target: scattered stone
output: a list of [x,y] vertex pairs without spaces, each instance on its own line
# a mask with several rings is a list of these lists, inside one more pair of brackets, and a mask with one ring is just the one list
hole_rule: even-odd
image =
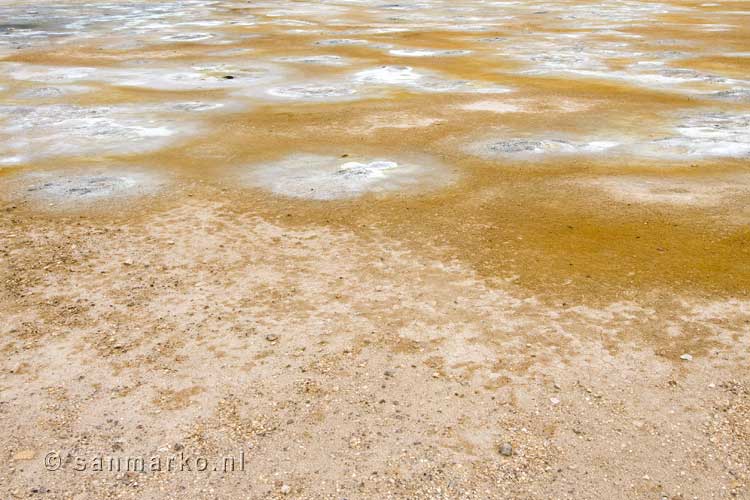
[[512,456],[513,452],[513,448],[511,444],[506,442],[501,445],[499,450],[500,454],[507,457]]
[[680,359],[684,361],[692,361],[693,359],[692,355],[686,353],[680,356]]
[[269,334],[265,336],[265,339],[270,342],[276,342],[279,338],[279,336],[275,334]]
[[281,486],[280,491],[283,495],[288,495],[291,491],[291,487],[288,485],[285,484]]

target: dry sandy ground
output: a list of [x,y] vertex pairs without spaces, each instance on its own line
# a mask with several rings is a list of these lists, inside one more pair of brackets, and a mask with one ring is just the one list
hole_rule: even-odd
[[38,1],[0,1],[0,498],[359,499],[750,499],[750,33],[747,1],[654,1],[328,0]]
[[[358,232],[342,227],[294,223],[294,213],[272,218],[234,203],[209,201],[230,194],[200,187],[142,212],[72,216],[31,212],[27,204],[3,206],[0,231],[2,255],[2,357],[0,417],[3,463],[0,481],[6,498],[638,498],[749,498],[750,389],[747,374],[750,302],[652,291],[622,295],[619,300],[564,303],[546,301],[507,280],[483,279],[462,261],[438,258],[439,252],[386,237],[374,226]],[[107,458],[181,456],[211,459],[206,470],[110,471]],[[212,470],[224,456],[244,457],[244,471]],[[96,456],[104,456],[104,472],[94,471]]]

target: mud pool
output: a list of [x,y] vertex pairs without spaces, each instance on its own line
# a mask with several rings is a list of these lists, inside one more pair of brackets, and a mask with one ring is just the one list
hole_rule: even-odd
[[[272,214],[294,208],[308,224],[331,220],[323,213],[341,213],[335,223],[356,227],[364,215],[386,231],[445,246],[486,275],[520,274],[536,282],[534,259],[556,268],[569,260],[581,263],[581,276],[610,277],[611,254],[628,255],[634,265],[650,261],[649,251],[629,243],[631,224],[646,226],[652,237],[683,242],[696,232],[721,247],[718,266],[702,266],[712,247],[679,244],[679,261],[702,269],[692,282],[701,287],[725,284],[728,270],[747,282],[747,270],[741,266],[750,195],[745,180],[750,160],[750,28],[741,2],[637,1],[498,2],[479,0],[386,3],[336,0],[317,2],[242,2],[226,1],[25,3],[5,0],[0,6],[0,171],[4,199],[25,200],[38,211],[40,194],[59,201],[47,207],[59,211],[113,200],[135,213],[177,200],[183,187],[204,187]],[[110,176],[132,167],[151,200],[121,195],[134,189],[127,174]],[[55,180],[29,191],[28,179],[49,174]],[[584,235],[557,230],[567,226],[600,228]],[[156,178],[171,180],[153,192],[149,187]],[[503,267],[515,261],[513,273]]]

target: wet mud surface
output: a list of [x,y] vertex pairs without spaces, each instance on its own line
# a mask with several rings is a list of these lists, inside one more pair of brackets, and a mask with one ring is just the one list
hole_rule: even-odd
[[[1,2],[0,7],[0,370],[1,492],[10,498],[175,498],[749,498],[748,361],[750,316],[750,12],[745,2],[641,1],[331,1]],[[252,471],[239,474],[159,473],[44,471],[43,456],[55,448],[75,456],[189,453],[213,456],[246,452]]]

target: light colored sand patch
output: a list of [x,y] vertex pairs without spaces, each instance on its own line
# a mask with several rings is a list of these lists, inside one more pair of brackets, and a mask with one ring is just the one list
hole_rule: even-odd
[[516,104],[500,101],[479,101],[458,106],[458,108],[466,111],[489,112],[501,114],[523,112],[524,108]]
[[412,117],[395,116],[391,114],[385,114],[370,116],[359,129],[366,131],[371,131],[383,129],[407,129],[428,127],[441,122],[440,119],[428,117]]
[[480,112],[486,112],[502,114],[509,113],[569,113],[582,111],[590,108],[594,105],[589,102],[561,98],[552,100],[519,99],[506,99],[498,100],[490,99],[473,102],[457,106],[457,108],[465,111]]
[[744,175],[737,175],[730,178],[655,178],[632,176],[604,177],[591,180],[579,181],[580,185],[594,187],[603,191],[613,198],[624,203],[677,205],[706,207],[715,206],[730,198],[738,196],[748,196],[750,192],[750,176]]

